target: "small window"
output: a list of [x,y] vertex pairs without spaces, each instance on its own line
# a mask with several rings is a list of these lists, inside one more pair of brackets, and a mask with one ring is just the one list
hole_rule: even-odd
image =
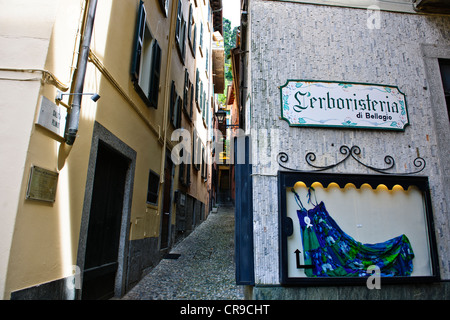
[[141,1],[139,9],[137,25],[135,46],[131,73],[134,86],[136,90],[148,106],[156,108],[158,104],[161,58],[161,49],[157,41],[151,33],[147,25],[145,8],[143,2]]
[[182,7],[182,2],[183,1],[179,0],[178,4],[177,19],[175,34],[175,37],[179,52],[181,56],[181,58],[184,62],[185,56],[186,28],[186,24],[185,20],[183,16]]
[[158,174],[157,174],[151,170],[149,172],[148,186],[147,199],[147,203],[157,205],[158,203],[159,182],[160,178]]

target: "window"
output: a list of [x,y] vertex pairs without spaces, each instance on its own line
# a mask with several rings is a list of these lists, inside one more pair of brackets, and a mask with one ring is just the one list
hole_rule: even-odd
[[179,0],[178,3],[177,19],[176,28],[176,35],[175,33],[176,38],[176,42],[179,43],[180,41],[180,37],[182,21],[182,4],[181,0]]
[[156,109],[158,104],[159,87],[161,60],[161,49],[157,41],[152,35],[146,23],[146,12],[142,0],[139,9],[137,25],[135,46],[131,73],[134,86],[136,90],[147,105]]
[[175,35],[176,41],[182,60],[184,61],[185,55],[185,49],[186,27],[186,23],[183,16],[182,7],[182,2],[183,1],[179,0],[178,4],[177,19]]
[[159,181],[160,179],[159,175],[151,170],[149,172],[148,185],[147,200],[147,204],[148,203],[156,205],[158,204]]
[[450,121],[450,59],[439,59],[439,62],[441,75],[444,91],[446,102],[449,119]]
[[[384,175],[333,174],[279,171],[278,184],[280,207],[280,279],[282,284],[316,285],[321,284],[366,284],[370,267],[377,267],[383,283],[428,281],[439,279],[438,265],[428,177]],[[315,237],[314,247],[308,242]]]

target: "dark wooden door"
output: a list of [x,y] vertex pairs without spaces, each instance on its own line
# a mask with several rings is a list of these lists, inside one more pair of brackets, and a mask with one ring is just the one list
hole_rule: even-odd
[[169,244],[170,228],[170,212],[172,199],[171,195],[172,189],[172,178],[173,164],[169,157],[167,158],[165,167],[164,172],[164,187],[163,204],[161,234],[161,249],[167,248]]
[[114,296],[115,280],[118,264],[118,254],[125,184],[126,176],[129,165],[129,161],[115,151],[100,143],[98,151],[96,164],[87,238],[83,278],[82,299],[107,299]]

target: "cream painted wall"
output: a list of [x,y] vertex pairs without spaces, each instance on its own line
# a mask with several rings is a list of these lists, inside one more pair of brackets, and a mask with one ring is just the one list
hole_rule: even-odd
[[[39,102],[41,72],[25,73],[18,71],[8,72],[0,70],[0,111],[2,122],[0,133],[0,143],[1,147],[0,160],[0,173],[2,177],[0,185],[1,202],[1,208],[0,275],[0,290],[2,297],[8,298],[5,285],[10,257],[10,250],[15,230],[16,214],[24,197],[22,181],[28,174],[26,158],[28,151],[29,140],[32,130],[36,107]],[[30,6],[27,0],[10,1],[0,0],[0,25],[0,68],[25,69],[44,69],[51,33],[57,10],[56,1],[48,0],[35,0],[35,6]]]
[[[91,46],[93,58],[88,64],[84,92],[96,92],[102,97],[96,104],[87,96],[83,97],[78,135],[73,146],[68,146],[54,134],[36,125],[41,100],[43,96],[55,103],[57,89],[52,85],[40,83],[41,73],[0,72],[0,107],[3,124],[0,129],[0,140],[2,151],[0,155],[2,180],[0,184],[2,212],[2,221],[0,237],[0,289],[4,299],[9,299],[11,292],[70,276],[77,261],[78,248],[94,123],[98,122],[137,153],[130,222],[130,240],[160,236],[160,213],[163,185],[159,189],[159,206],[146,204],[149,169],[160,174],[163,154],[165,104],[167,100],[166,75],[169,35],[171,19],[164,17],[157,2],[146,2],[149,27],[162,48],[160,88],[158,109],[148,108],[134,89],[130,76],[138,0],[106,0],[98,2]],[[37,0],[31,3],[25,0],[13,1],[0,0],[0,68],[35,68],[48,70],[69,87],[76,63],[79,39],[77,35],[81,23],[84,0]],[[55,203],[47,203],[24,199],[32,164],[59,173]],[[173,50],[171,77],[177,80],[178,94],[183,95],[184,68],[178,61],[177,51]],[[206,183],[198,182],[197,195],[202,202],[207,203]],[[201,135],[205,144],[207,133],[202,123]],[[39,78],[35,81],[5,80],[4,78],[20,79]],[[178,178],[176,174],[172,190],[177,190]],[[65,95],[63,101],[70,105],[70,100]],[[189,71],[194,69],[191,60],[188,65]],[[210,33],[205,32],[205,39],[210,39]],[[190,74],[195,84],[195,71]],[[171,140],[169,130],[166,140]],[[176,220],[173,213],[172,224]]]

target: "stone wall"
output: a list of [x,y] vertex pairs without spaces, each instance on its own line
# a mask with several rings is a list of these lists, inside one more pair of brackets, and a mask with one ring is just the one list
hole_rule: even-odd
[[[282,151],[290,155],[290,167],[308,169],[304,161],[305,154],[312,151],[318,155],[319,166],[334,163],[343,158],[338,149],[342,145],[352,146],[357,144],[361,149],[361,158],[365,163],[377,167],[384,167],[384,155],[392,155],[397,163],[392,172],[398,173],[414,171],[413,160],[419,155],[426,160],[427,166],[421,174],[429,177],[439,258],[441,279],[450,279],[450,248],[448,175],[449,131],[445,100],[434,97],[432,102],[433,92],[440,92],[438,76],[431,68],[437,65],[436,56],[429,56],[430,48],[438,48],[442,58],[450,58],[450,16],[431,16],[379,11],[379,28],[369,29],[367,23],[369,13],[363,9],[311,5],[287,2],[252,0],[250,4],[250,69],[251,118],[253,157],[253,178],[255,281],[256,285],[279,284],[279,265],[277,172],[280,168],[276,160],[277,154]],[[317,128],[302,128],[290,127],[286,121],[280,119],[281,113],[279,87],[285,84],[288,79],[302,79],[383,84],[397,86],[406,96],[410,124],[404,132]],[[374,173],[353,162],[329,171],[339,173]]]

